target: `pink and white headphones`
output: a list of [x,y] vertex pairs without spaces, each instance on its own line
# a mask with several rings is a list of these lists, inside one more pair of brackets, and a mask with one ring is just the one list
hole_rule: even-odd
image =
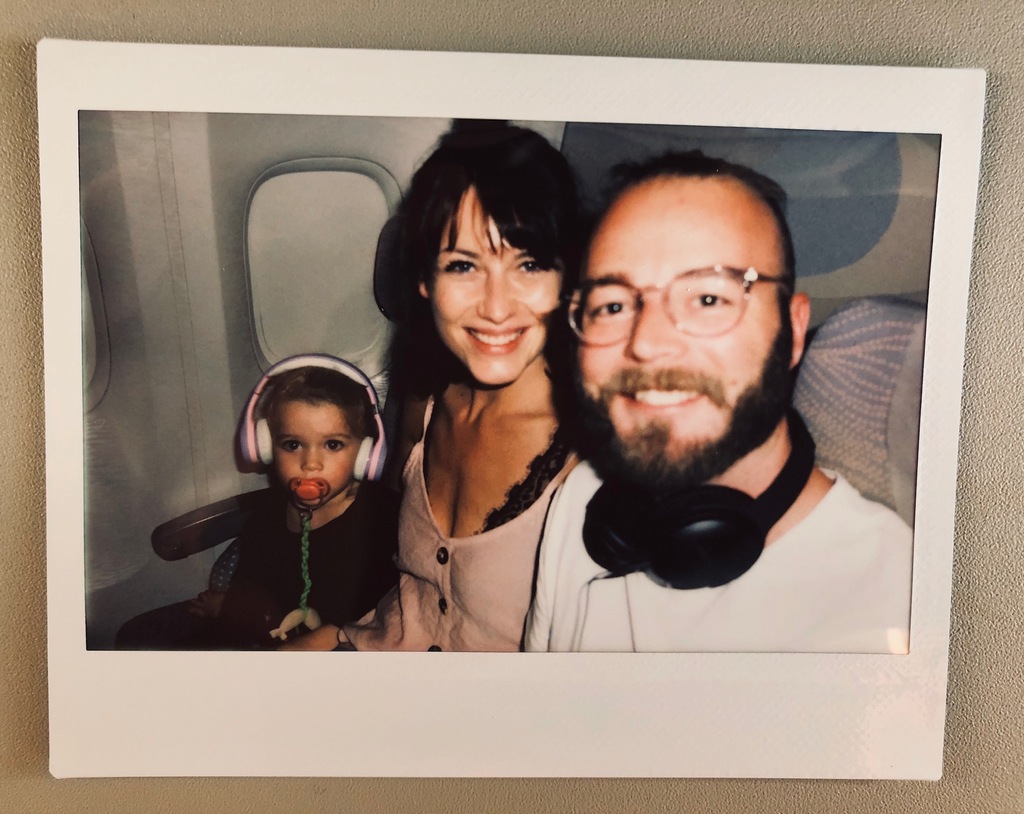
[[372,409],[377,432],[377,439],[367,436],[362,440],[355,462],[354,475],[357,480],[376,481],[381,477],[386,457],[387,447],[377,393],[371,381],[355,366],[338,358],[325,354],[309,354],[289,357],[272,366],[263,376],[252,391],[243,413],[239,431],[239,445],[243,460],[249,463],[268,465],[273,462],[273,445],[269,425],[265,418],[256,419],[256,408],[271,378],[277,374],[303,367],[318,367],[335,371],[365,387]]

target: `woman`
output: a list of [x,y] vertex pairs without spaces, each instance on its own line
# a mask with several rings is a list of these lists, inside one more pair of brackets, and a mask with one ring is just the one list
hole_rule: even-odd
[[405,303],[392,353],[392,391],[404,395],[403,435],[392,454],[403,467],[398,558],[400,581],[365,618],[340,630],[317,631],[318,642],[302,642],[306,646],[399,650],[519,650],[543,519],[553,492],[575,462],[566,434],[558,429],[555,404],[572,378],[564,362],[547,349],[569,349],[556,313],[562,292],[570,287],[577,227],[575,186],[566,161],[543,137],[527,129],[482,121],[452,128],[414,176],[403,209],[402,268]]

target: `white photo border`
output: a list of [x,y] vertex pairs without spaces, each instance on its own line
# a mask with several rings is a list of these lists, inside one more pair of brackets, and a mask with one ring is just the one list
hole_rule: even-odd
[[[790,65],[594,57],[125,44],[43,40],[38,47],[39,126],[42,205],[46,433],[50,767],[55,776],[559,776],[939,779],[942,771],[957,450],[967,300],[981,143],[985,77],[982,70]],[[85,644],[82,362],[78,170],[78,111],[84,109],[493,118],[521,120],[632,122],[816,130],[934,133],[942,136],[928,306],[915,535],[911,646],[908,656],[776,654],[533,654],[151,653],[88,651]]]

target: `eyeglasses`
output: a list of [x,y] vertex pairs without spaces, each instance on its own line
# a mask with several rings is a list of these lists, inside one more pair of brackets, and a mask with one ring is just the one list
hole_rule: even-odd
[[568,316],[571,327],[585,344],[598,346],[611,345],[626,340],[632,334],[649,292],[660,292],[664,308],[677,330],[692,336],[705,338],[727,333],[739,323],[745,311],[751,287],[757,282],[787,283],[786,278],[761,275],[755,268],[741,269],[717,265],[713,267],[684,271],[662,286],[636,287],[622,281],[598,280],[585,283],[575,291],[570,300]]

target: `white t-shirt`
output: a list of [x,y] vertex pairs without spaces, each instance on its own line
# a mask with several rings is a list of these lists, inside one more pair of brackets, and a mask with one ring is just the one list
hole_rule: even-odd
[[798,525],[767,547],[755,565],[739,578],[721,587],[681,590],[660,586],[641,572],[613,578],[587,555],[582,538],[585,507],[602,482],[591,467],[583,463],[567,478],[551,505],[540,550],[536,596],[527,621],[525,647],[530,651],[667,652],[801,652],[904,653],[908,651],[912,560],[912,531],[893,511],[860,495],[844,478],[830,472],[836,481],[816,507]]

